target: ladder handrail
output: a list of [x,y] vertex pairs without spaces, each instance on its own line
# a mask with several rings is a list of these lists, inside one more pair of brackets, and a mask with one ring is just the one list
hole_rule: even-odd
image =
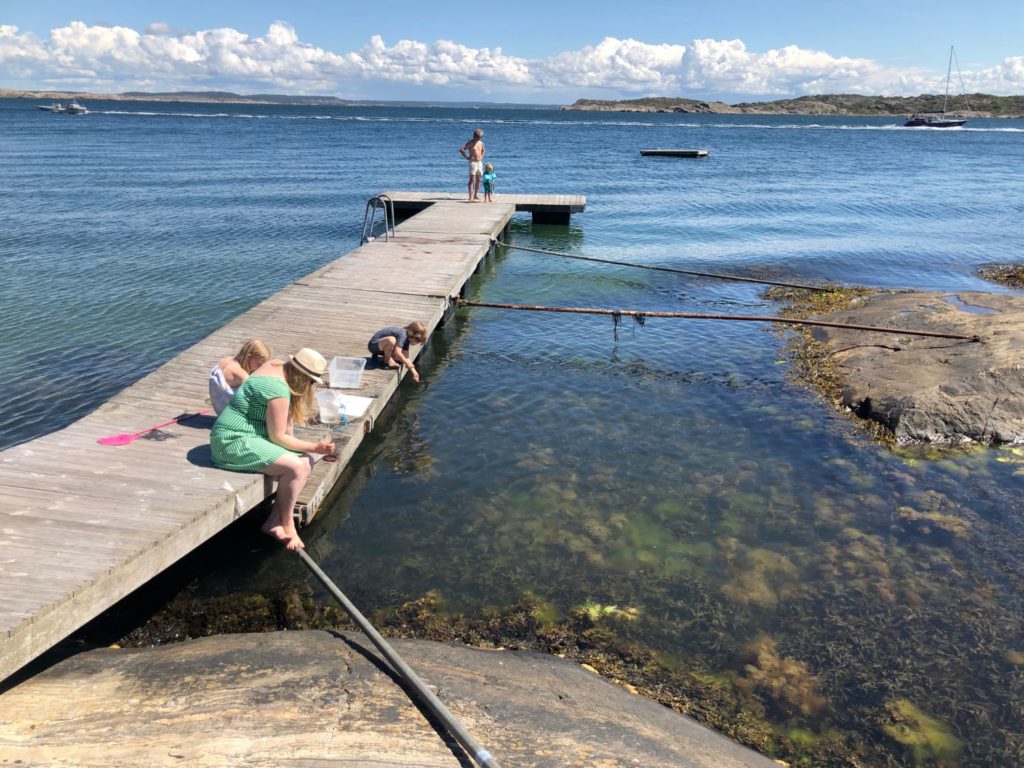
[[371,198],[367,201],[361,233],[360,243],[364,244],[374,239],[373,231],[376,220],[376,213],[379,207],[382,211],[384,228],[383,236],[386,242],[395,236],[395,225],[394,202],[387,194],[381,194]]

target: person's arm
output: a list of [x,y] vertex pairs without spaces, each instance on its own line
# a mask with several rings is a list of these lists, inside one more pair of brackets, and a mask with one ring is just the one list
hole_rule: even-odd
[[396,345],[391,357],[406,367],[407,367],[414,382],[419,382],[420,378],[417,370],[411,358],[406,354],[404,349],[400,346]]
[[460,154],[464,159],[468,159],[469,155],[468,154],[468,144],[463,144],[459,150]]
[[315,443],[299,439],[289,433],[289,398],[284,397],[270,399],[267,404],[266,418],[268,437],[274,443],[289,450],[303,452],[322,454],[328,454],[334,452],[335,444],[331,441],[322,440]]

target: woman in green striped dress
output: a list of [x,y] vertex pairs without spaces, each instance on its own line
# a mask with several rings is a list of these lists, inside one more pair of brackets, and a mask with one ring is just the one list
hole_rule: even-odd
[[326,440],[314,443],[296,438],[293,434],[293,424],[306,422],[312,411],[313,385],[321,382],[327,366],[323,357],[313,349],[304,348],[286,361],[271,360],[256,369],[241,385],[228,405],[217,418],[211,433],[211,450],[215,467],[242,472],[261,472],[278,480],[278,487],[273,509],[261,529],[281,542],[290,550],[305,548],[294,526],[293,511],[296,500],[311,472],[313,463],[312,454],[328,454],[334,451],[334,443]]

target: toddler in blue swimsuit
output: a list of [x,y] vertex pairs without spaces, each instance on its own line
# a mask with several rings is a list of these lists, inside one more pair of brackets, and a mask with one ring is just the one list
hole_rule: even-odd
[[496,177],[492,164],[488,163],[485,166],[484,172],[482,178],[485,202],[489,202],[492,201],[492,194]]

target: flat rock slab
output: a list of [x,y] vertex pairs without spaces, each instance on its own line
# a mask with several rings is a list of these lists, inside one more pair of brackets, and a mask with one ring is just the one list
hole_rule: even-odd
[[827,344],[841,380],[843,403],[864,418],[874,419],[890,430],[900,444],[927,442],[943,444],[969,442],[992,443],[1016,442],[1024,439],[1024,297],[976,292],[952,293],[913,293],[869,296],[860,305],[815,318],[829,321],[980,336],[981,343],[945,339],[884,334],[840,329],[814,329],[814,337]]
[[[454,742],[446,741],[405,694],[371,644],[361,634],[303,631],[217,636],[149,649],[101,649],[74,656],[0,695],[0,765],[39,766],[339,766],[425,768],[473,765]],[[777,768],[777,764],[669,709],[612,684],[574,664],[543,654],[483,650],[407,639],[392,644],[468,730],[507,768],[534,766],[674,766],[680,768]]]

